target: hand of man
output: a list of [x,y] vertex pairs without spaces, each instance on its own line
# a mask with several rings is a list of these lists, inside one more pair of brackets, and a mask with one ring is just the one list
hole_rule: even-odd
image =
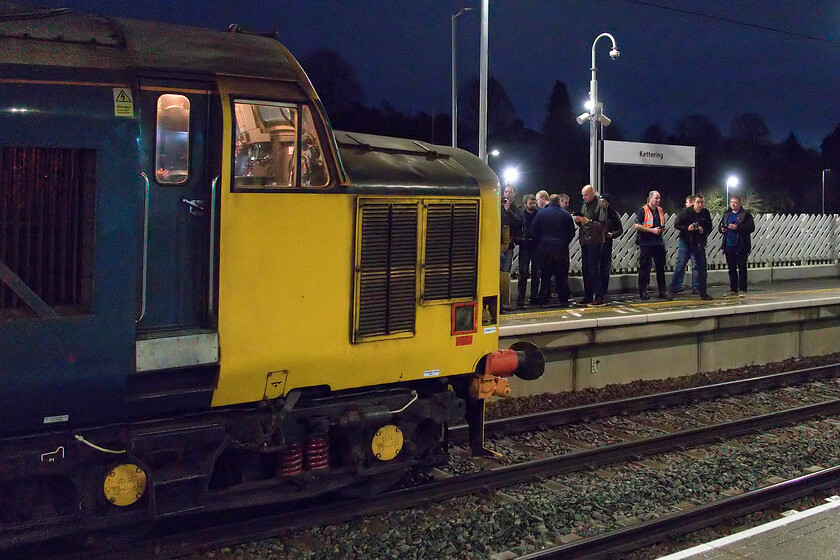
[[736,230],[738,227],[736,223],[733,223],[728,225],[728,229],[732,230]]
[[702,234],[704,231],[702,226],[697,226],[697,228],[696,228],[699,233]]

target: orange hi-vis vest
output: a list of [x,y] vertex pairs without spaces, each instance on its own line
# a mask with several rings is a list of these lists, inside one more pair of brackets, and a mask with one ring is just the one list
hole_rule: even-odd
[[[645,217],[644,221],[642,225],[646,227],[652,228],[654,223],[654,217],[649,205],[645,204],[643,207],[645,213]],[[658,206],[657,209],[659,214],[660,222],[660,226],[663,227],[665,226],[664,212],[661,206]]]

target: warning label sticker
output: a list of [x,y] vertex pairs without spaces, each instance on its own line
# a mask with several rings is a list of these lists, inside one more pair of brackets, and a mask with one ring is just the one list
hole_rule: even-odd
[[122,117],[133,117],[133,101],[131,89],[127,88],[113,88],[114,108],[115,116]]

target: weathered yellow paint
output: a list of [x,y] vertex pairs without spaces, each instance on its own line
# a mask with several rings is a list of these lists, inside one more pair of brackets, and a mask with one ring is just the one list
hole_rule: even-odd
[[[415,336],[352,344],[356,196],[342,193],[230,193],[231,137],[225,137],[220,200],[218,329],[220,341],[220,376],[212,404],[216,406],[263,400],[268,372],[286,371],[283,394],[300,387],[326,385],[334,390],[473,372],[480,357],[498,347],[498,325],[489,333],[480,325],[471,345],[455,346],[456,337],[450,334],[451,305],[418,305]],[[479,298],[498,294],[499,187],[498,180],[481,188],[478,290]],[[230,103],[220,80],[225,130],[233,130]]]

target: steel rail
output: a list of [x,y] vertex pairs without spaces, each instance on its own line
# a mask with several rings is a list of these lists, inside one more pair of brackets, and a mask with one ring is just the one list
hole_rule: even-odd
[[[595,466],[600,466],[719,441],[831,414],[840,414],[840,398],[825,402],[668,434],[647,439],[622,443],[455,477],[420,486],[393,491],[363,500],[347,499],[317,504],[301,503],[296,510],[287,505],[271,508],[280,512],[248,520],[241,514],[233,515],[231,523],[202,530],[196,516],[178,524],[188,523],[198,527],[187,536],[180,534],[110,550],[103,558],[113,557],[116,552],[124,559],[151,559],[172,558],[201,550],[230,546],[250,540],[258,540],[276,536],[281,531],[292,531],[342,522],[359,515],[372,515],[467,495],[481,491],[486,492],[544,477],[550,477]],[[98,557],[88,551],[83,554],[60,556],[56,558],[79,560]]]
[[[522,432],[539,428],[560,425],[613,416],[623,413],[650,410],[666,406],[682,405],[693,400],[703,400],[770,389],[840,376],[840,364],[830,364],[821,366],[751,378],[624,399],[590,404],[569,408],[492,420],[485,423],[485,433],[500,435]],[[468,438],[468,429],[466,425],[449,427],[448,435],[452,443],[465,443]]]
[[617,554],[631,551],[660,542],[674,535],[684,535],[733,518],[741,517],[756,511],[810,495],[822,490],[826,490],[840,486],[840,467],[836,466],[825,470],[701,506],[682,512],[675,513],[612,532],[575,541],[571,543],[520,556],[519,560],[530,560],[560,558],[564,560],[586,560],[615,559]]

